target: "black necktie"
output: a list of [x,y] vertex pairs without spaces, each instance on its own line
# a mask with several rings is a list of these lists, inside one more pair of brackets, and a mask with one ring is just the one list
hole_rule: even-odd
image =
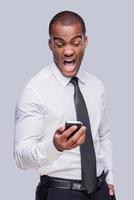
[[96,184],[96,158],[95,153],[92,136],[91,131],[90,123],[87,109],[86,104],[84,100],[83,96],[80,90],[78,83],[78,79],[77,77],[73,77],[70,82],[74,85],[74,100],[76,112],[77,120],[82,122],[85,127],[86,125],[86,138],[84,144],[80,145],[81,163],[81,168],[82,182],[89,194],[95,190]]

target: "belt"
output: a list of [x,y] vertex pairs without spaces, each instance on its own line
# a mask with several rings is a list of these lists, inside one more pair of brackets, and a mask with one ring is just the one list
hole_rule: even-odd
[[[71,190],[86,191],[86,189],[82,183],[82,181],[80,180],[67,179],[54,177],[46,176],[48,175],[42,175],[44,176],[40,176],[40,180],[41,184],[42,184],[46,187],[56,188],[61,189]],[[96,186],[96,190],[99,189],[106,178],[108,174],[108,169],[105,173],[104,170],[101,175],[98,178],[97,176]]]

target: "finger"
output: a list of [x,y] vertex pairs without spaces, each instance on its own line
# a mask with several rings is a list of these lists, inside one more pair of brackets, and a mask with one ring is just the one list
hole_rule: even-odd
[[82,126],[74,135],[73,137],[75,138],[76,136],[77,140],[79,140],[80,137],[84,134],[85,134],[86,127],[84,126]]
[[77,143],[78,141],[81,137],[82,136],[85,134],[86,127],[84,126],[82,126],[73,136],[69,138],[70,142],[73,144]]
[[62,138],[63,137],[67,139],[77,128],[77,126],[73,125],[75,126],[72,126],[63,132],[65,133],[62,134]]
[[84,128],[80,128],[82,129],[78,131],[74,134],[76,135],[74,135],[68,139],[67,140],[67,146],[71,149],[72,149],[80,145],[84,142],[85,138],[85,127],[82,127]]
[[57,131],[54,133],[59,134],[60,134],[64,132],[65,128],[65,126],[63,126],[61,127],[55,130]]
[[109,190],[109,195],[113,196],[114,194],[114,186],[110,184],[108,184]]
[[77,145],[80,145],[84,143],[86,136],[85,132],[82,136],[81,134],[81,136],[77,142]]
[[82,145],[84,143],[86,135],[84,134],[78,139],[80,140],[76,140],[78,141],[74,143],[72,147],[72,148],[76,148],[78,146]]
[[109,195],[113,196],[114,194],[114,190],[113,189],[109,189]]

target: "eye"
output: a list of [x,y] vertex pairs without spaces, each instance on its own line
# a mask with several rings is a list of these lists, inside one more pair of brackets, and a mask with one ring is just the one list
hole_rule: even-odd
[[64,42],[60,40],[55,40],[54,43],[55,47],[58,48],[62,48],[64,46]]
[[72,44],[76,47],[80,45],[80,41],[79,43],[77,42],[76,44],[76,42]]
[[81,40],[75,40],[77,41],[73,41],[72,44],[73,46],[77,47],[81,44]]
[[61,48],[65,45],[63,44],[57,44],[55,45],[59,48]]

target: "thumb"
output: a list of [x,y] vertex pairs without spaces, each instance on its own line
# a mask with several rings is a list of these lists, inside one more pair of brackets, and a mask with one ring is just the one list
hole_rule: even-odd
[[55,130],[57,131],[54,133],[59,134],[60,134],[65,130],[65,126],[61,127]]

